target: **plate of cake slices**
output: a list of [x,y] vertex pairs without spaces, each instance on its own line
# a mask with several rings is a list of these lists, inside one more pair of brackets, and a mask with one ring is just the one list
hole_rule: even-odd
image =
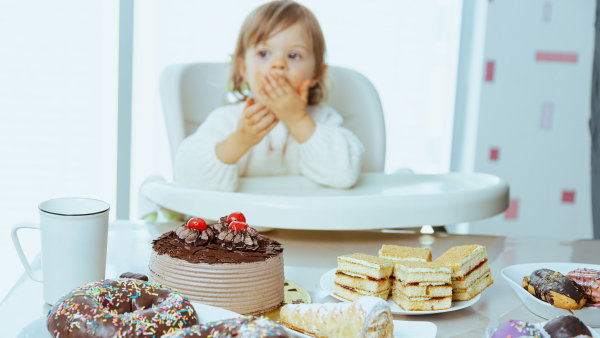
[[[459,310],[469,307],[478,302],[480,298],[480,294],[467,301],[451,301],[451,308],[436,310],[406,310],[396,304],[392,298],[388,299],[387,301],[393,314],[410,315],[421,315],[434,314]],[[328,292],[330,296],[345,302],[350,302],[350,300],[341,297],[335,294],[335,290],[336,286],[335,282],[336,272],[335,268],[328,271],[321,276],[320,283],[321,288]]]
[[432,261],[432,256],[429,248],[418,248],[393,245],[383,245],[379,251],[379,257],[361,253],[348,254],[337,257],[338,267],[327,272],[320,278],[321,287],[334,297],[341,300],[350,301],[366,295],[373,296],[386,300],[391,296],[390,305],[393,313],[399,314],[420,315],[460,310],[476,303],[480,298],[480,294],[493,283],[490,267],[487,262],[486,247],[474,244],[453,247]]
[[502,276],[529,310],[540,317],[548,319],[571,313],[579,318],[587,325],[595,328],[600,327],[600,265],[582,263],[548,262],[546,263],[531,263],[508,266],[501,271]]

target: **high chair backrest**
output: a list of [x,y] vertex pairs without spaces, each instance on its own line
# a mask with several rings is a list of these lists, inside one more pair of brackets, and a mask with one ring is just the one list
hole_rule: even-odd
[[[178,146],[183,139],[194,132],[212,110],[227,103],[227,85],[229,70],[229,64],[223,63],[189,63],[172,65],[166,68],[160,76],[160,92],[172,159]],[[356,71],[342,67],[330,66],[327,72],[332,84],[329,87],[327,100],[324,104],[331,106],[343,117],[344,121],[342,125],[356,134],[366,148],[361,172],[372,172],[383,171],[385,159],[385,129],[383,111],[377,91],[368,79]]]

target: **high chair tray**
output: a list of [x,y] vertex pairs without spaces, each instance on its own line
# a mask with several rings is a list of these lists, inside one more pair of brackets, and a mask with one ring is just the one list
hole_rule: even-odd
[[352,189],[338,189],[321,186],[301,176],[289,176],[242,178],[237,192],[221,192],[186,188],[163,182],[148,182],[142,188],[142,193],[156,204],[180,213],[215,220],[234,211],[240,211],[244,213],[249,224],[255,226],[293,229],[354,230],[452,224],[491,217],[506,210],[508,206],[509,188],[505,180],[492,175],[479,173],[454,173],[439,175],[364,173]]

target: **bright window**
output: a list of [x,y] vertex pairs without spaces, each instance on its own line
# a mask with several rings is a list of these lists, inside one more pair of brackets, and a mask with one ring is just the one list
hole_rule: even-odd
[[[11,242],[10,227],[19,222],[39,220],[37,206],[39,202],[53,197],[80,196],[101,199],[115,206],[116,192],[116,154],[118,5],[117,0],[95,2],[72,0],[50,1],[6,1],[0,4],[0,97],[0,196],[2,215],[2,235],[0,239],[0,254],[3,264],[3,277],[0,281],[0,300],[24,271]],[[25,251],[32,260],[40,248],[39,233],[33,230],[24,230],[20,232]],[[114,218],[114,208],[110,214]]]

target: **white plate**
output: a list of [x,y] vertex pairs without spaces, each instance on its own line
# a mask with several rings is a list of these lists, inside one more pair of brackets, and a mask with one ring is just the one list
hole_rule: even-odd
[[448,224],[464,222],[490,217],[504,211],[508,206],[508,183],[501,178],[491,175],[479,173],[453,173],[440,175],[362,173],[352,189],[339,189],[324,187],[301,176],[281,176],[240,178],[237,193],[186,188],[164,182],[146,182],[140,189],[147,198],[158,205],[176,212],[215,220],[235,209],[244,212],[249,224],[274,228],[328,230],[350,230],[418,226],[425,224]]
[[[200,323],[228,319],[238,317],[240,316],[240,314],[221,308],[207,305],[195,302],[191,302],[197,313],[198,319]],[[51,337],[46,328],[46,317],[42,316],[29,324],[19,333],[18,338],[42,338]],[[290,333],[294,332],[286,328]]]
[[240,317],[241,315],[235,312],[225,309],[195,302],[191,302],[195,309],[197,313],[199,323],[203,323],[208,322],[233,318]]
[[[542,318],[551,319],[559,315],[570,314],[568,310],[557,308],[548,303],[541,300],[532,295],[522,287],[522,283],[523,277],[528,276],[535,270],[544,268],[554,270],[566,275],[569,272],[577,268],[586,268],[600,270],[600,265],[580,263],[534,263],[513,265],[505,268],[501,272],[502,276],[508,283],[529,310]],[[580,310],[573,310],[573,314],[583,321],[587,325],[593,327],[600,327],[600,308],[592,307],[585,307]]]
[[[432,338],[436,336],[437,330],[437,326],[430,322],[406,321],[394,320],[394,337],[397,338],[419,337]],[[241,316],[234,312],[224,309],[194,302],[192,302],[198,316],[199,322],[207,322],[228,319]],[[18,338],[42,338],[51,337],[46,328],[46,317],[43,316],[30,323],[19,333]],[[294,337],[311,337],[295,331],[283,326],[288,333]]]
[[[442,310],[422,311],[408,311],[403,309],[390,299],[388,301],[392,313],[396,314],[409,315],[419,315],[434,314],[453,311],[459,310],[470,306],[478,302],[481,295],[478,295],[472,299],[468,301],[452,301],[451,308]],[[335,268],[328,271],[321,276],[320,282],[321,288],[328,292],[331,296],[342,301],[350,302],[334,294],[334,282],[336,269]]]
[[[409,321],[393,320],[394,325],[393,336],[395,338],[435,338],[437,333],[437,327],[434,323],[425,321]],[[314,337],[292,330],[286,328],[287,331],[297,337],[306,337],[311,338]]]
[[[415,338],[419,337],[428,338],[435,338],[437,331],[437,327],[434,323],[421,321],[408,321],[394,320],[394,338]],[[238,317],[241,315],[231,311],[198,303],[192,302],[198,314],[199,321],[204,322],[220,320]],[[290,329],[283,325],[282,325],[286,331],[293,337],[313,337]]]
[[[203,304],[192,302],[193,305],[197,313],[199,322],[207,322],[232,318],[239,317],[240,315],[234,312],[224,309]],[[19,333],[18,338],[34,338],[51,337],[46,328],[46,317],[42,316],[29,324]]]

